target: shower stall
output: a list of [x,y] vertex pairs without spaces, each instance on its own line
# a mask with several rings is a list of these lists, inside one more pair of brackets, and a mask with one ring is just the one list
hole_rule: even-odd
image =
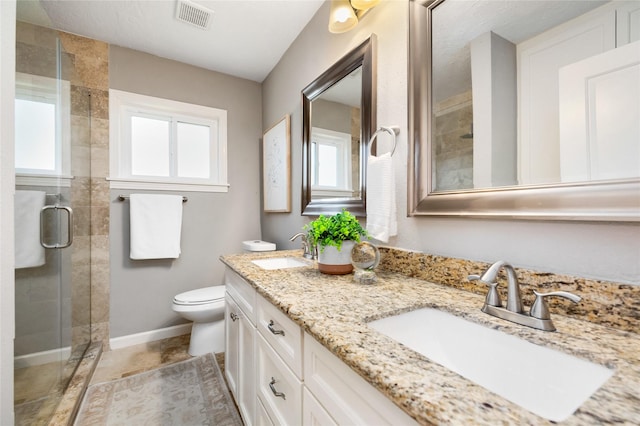
[[92,134],[91,91],[83,84],[79,68],[86,64],[67,51],[58,31],[18,22],[16,36],[15,164],[16,174],[15,219],[16,243],[15,295],[14,396],[15,423],[33,425],[49,423],[91,339],[91,213],[92,191],[90,154]]

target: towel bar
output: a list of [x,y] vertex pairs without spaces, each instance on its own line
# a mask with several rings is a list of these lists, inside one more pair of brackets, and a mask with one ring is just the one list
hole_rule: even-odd
[[[119,195],[118,198],[119,201],[123,201],[130,198],[130,196],[128,195]],[[188,198],[185,196],[183,196],[182,199],[183,203],[188,201]]]

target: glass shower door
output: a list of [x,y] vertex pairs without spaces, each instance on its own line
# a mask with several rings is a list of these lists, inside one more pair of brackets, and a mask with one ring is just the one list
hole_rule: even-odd
[[89,93],[74,86],[74,58],[65,52],[55,31],[18,22],[17,26],[15,164],[16,168],[15,227],[16,234],[15,307],[16,316],[14,402],[16,424],[48,424],[90,339],[90,98]]

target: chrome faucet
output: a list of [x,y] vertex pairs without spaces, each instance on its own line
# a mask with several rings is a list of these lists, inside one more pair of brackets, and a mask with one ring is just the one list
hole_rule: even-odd
[[[513,267],[508,263],[504,261],[498,261],[489,267],[482,276],[474,275],[469,275],[468,278],[471,281],[477,280],[487,284],[489,288],[482,311],[493,316],[527,326],[547,331],[554,331],[556,329],[551,320],[547,304],[544,298],[550,296],[557,296],[566,298],[576,303],[580,301],[580,297],[571,293],[561,291],[546,293],[539,293],[535,291],[536,299],[532,306],[529,315],[525,313],[522,302],[519,285],[516,273]],[[502,307],[502,303],[497,288],[497,275],[502,268],[506,269],[507,275],[508,290],[507,297],[507,304],[506,309]]]
[[310,259],[315,259],[314,249],[311,245],[307,236],[305,233],[298,233],[294,235],[289,239],[293,242],[296,238],[300,237],[302,242],[303,256],[304,257]]
[[511,312],[520,313],[524,312],[519,285],[515,271],[511,265],[504,261],[498,261],[489,267],[482,276],[471,275],[467,278],[471,281],[478,280],[489,286],[489,292],[487,295],[486,304],[493,306],[502,306],[499,294],[497,290],[497,284],[496,280],[499,272],[503,267],[507,273],[508,292],[507,295],[507,305],[506,309]]

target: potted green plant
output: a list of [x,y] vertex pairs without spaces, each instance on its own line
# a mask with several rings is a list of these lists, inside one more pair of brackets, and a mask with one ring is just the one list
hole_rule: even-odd
[[351,262],[351,251],[354,245],[361,240],[361,237],[368,237],[368,233],[360,224],[355,216],[348,211],[343,209],[342,212],[329,217],[321,215],[315,220],[304,226],[308,234],[308,238],[311,245],[316,247],[318,252],[318,267],[321,272],[329,274],[345,274],[350,273],[353,269]]

